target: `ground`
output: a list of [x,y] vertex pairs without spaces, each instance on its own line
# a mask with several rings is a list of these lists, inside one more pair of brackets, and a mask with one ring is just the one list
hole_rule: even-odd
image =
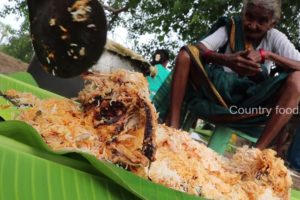
[[0,73],[10,73],[20,71],[26,71],[28,66],[28,64],[21,61],[8,55],[1,52],[0,53]]

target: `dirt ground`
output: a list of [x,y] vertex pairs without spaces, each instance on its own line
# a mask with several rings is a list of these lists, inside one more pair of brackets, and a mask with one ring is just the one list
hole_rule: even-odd
[[27,70],[28,64],[23,62],[8,55],[1,52],[0,53],[0,73],[4,73],[5,74],[15,72],[21,71],[25,71]]

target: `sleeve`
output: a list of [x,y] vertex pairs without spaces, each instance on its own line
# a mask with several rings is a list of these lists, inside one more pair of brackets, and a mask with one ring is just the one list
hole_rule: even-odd
[[284,57],[295,60],[300,61],[300,54],[299,52],[292,43],[287,37],[286,35],[281,32],[277,30],[274,30],[272,36],[272,48],[275,53]]
[[200,42],[204,45],[210,50],[215,51],[219,49],[220,48],[225,45],[228,39],[228,37],[225,26],[222,26],[213,33],[202,40]]

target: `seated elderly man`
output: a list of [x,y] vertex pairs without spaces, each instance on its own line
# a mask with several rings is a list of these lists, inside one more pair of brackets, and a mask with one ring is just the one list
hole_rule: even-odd
[[[259,137],[256,147],[262,149],[267,148],[293,114],[291,111],[298,106],[300,94],[300,54],[286,36],[274,27],[279,20],[281,11],[281,0],[243,0],[244,7],[240,17],[222,18],[215,24],[209,34],[196,45],[190,45],[181,49],[177,57],[172,78],[170,101],[168,107],[160,106],[164,103],[168,102],[161,92],[166,92],[168,80],[153,101],[162,117],[166,119],[166,124],[179,129],[182,123],[183,109],[187,104],[187,109],[198,116],[212,122],[225,124],[230,127],[247,132],[257,133]],[[276,77],[269,76],[272,62],[285,70]]]

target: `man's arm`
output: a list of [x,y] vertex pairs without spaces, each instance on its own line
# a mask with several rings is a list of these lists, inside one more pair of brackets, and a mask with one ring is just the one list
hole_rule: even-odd
[[281,67],[286,70],[300,71],[300,61],[298,61],[284,57],[272,52],[268,51],[266,51],[265,54],[266,59],[269,60],[273,61],[273,62]]
[[[268,40],[271,46],[269,49],[263,50],[263,52],[253,50],[247,55],[248,59],[250,59],[255,62],[260,63],[263,59],[268,60],[273,62],[278,66],[282,67],[285,70],[300,71],[300,54],[299,52],[285,34],[275,29],[274,29],[270,31],[270,32]],[[269,50],[272,49],[272,51]],[[263,55],[260,54],[262,53]],[[264,58],[261,57],[263,56]]]

